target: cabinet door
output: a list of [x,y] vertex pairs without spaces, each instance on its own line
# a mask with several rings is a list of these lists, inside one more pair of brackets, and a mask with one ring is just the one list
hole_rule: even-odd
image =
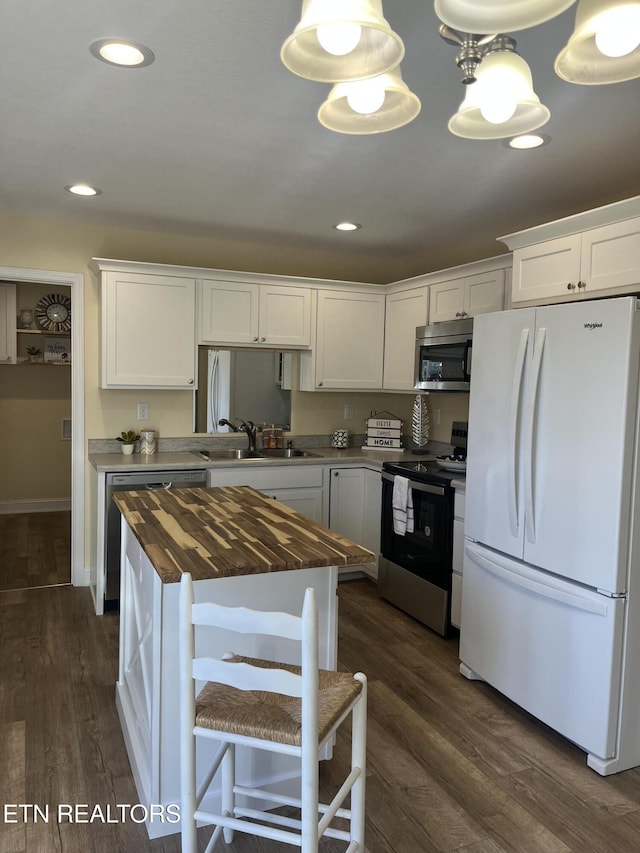
[[318,295],[318,306],[315,375],[315,384],[317,388],[332,389],[352,388],[361,389],[380,389],[382,385],[384,339],[385,295],[354,292],[320,291]]
[[[362,468],[330,468],[329,520],[329,528],[359,545],[364,545],[364,473]],[[339,574],[346,574],[362,567],[348,566],[340,568]]]
[[581,279],[586,285],[585,292],[589,295],[592,291],[639,284],[640,280],[640,217],[585,232],[582,236]]
[[578,292],[577,284],[580,280],[581,246],[581,234],[556,239],[514,250],[513,257],[512,303],[534,300],[541,301],[550,298],[564,297],[570,299],[571,295]]
[[102,339],[102,388],[194,388],[196,372],[195,314],[195,279],[157,275],[131,274],[120,272],[104,272],[101,280]]
[[430,299],[429,320],[430,324],[458,319],[464,316],[465,304],[465,282],[464,278],[460,278],[432,285],[430,289]]
[[17,344],[16,325],[16,288],[14,283],[0,283],[0,363],[12,364],[16,363]]
[[260,286],[259,301],[259,342],[272,347],[293,347],[304,348],[309,347],[311,338],[311,290],[307,288],[269,286]]
[[357,544],[364,544],[364,477],[362,468],[330,468],[330,509],[329,528]]
[[320,524],[323,522],[322,512],[323,508],[323,490],[320,488],[302,488],[296,489],[269,490],[265,493],[304,516]]
[[472,276],[465,279],[465,312],[472,317],[484,313],[503,310],[504,304],[504,269]]
[[429,288],[425,286],[421,288],[386,296],[385,333],[383,383],[384,389],[395,390],[414,390],[415,338],[415,327],[426,325],[428,321]]
[[201,343],[221,343],[236,344],[257,343],[259,339],[259,285],[246,283],[204,280],[199,283],[199,326],[200,330],[199,339]]

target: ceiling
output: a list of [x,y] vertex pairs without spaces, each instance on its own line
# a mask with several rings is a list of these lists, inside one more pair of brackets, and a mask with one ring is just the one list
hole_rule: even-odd
[[[300,19],[300,0],[75,0],[30,2],[3,0],[0,16],[0,211],[228,240],[330,256],[362,259],[351,277],[383,283],[506,252],[498,236],[640,193],[640,79],[608,86],[582,87],[560,81],[553,71],[553,60],[572,32],[575,6],[548,24],[514,34],[520,52],[532,68],[535,91],[552,112],[544,131],[552,136],[551,144],[528,153],[509,150],[500,142],[465,141],[449,134],[446,123],[464,97],[454,48],[441,40],[431,0],[384,0],[385,17],[404,41],[407,51],[401,67],[404,80],[423,103],[419,117],[406,127],[376,136],[348,136],[323,129],[315,116],[330,87],[294,76],[279,61],[280,46]],[[97,38],[117,36],[144,43],[155,52],[155,63],[140,69],[115,68],[93,58],[88,47]],[[80,180],[101,187],[102,194],[90,200],[73,197],[62,188]],[[363,229],[345,235],[330,227],[345,218],[361,223]],[[319,274],[306,267],[299,275]]]

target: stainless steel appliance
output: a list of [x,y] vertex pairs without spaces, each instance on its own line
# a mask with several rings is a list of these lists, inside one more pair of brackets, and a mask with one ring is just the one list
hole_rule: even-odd
[[468,392],[470,388],[473,324],[473,318],[416,327],[414,389],[435,392]]
[[[381,556],[379,564],[378,588],[381,596],[443,636],[447,636],[455,632],[450,623],[454,490],[451,480],[462,478],[464,474],[443,470],[434,462],[401,461],[384,463],[382,475],[382,517]],[[413,531],[407,531],[402,535],[394,531],[393,512],[393,496],[395,481],[398,477],[407,479],[413,507]]]
[[166,489],[197,486],[206,486],[206,470],[145,471],[120,473],[106,473],[105,562],[106,581],[105,586],[105,610],[113,610],[118,608],[119,601],[120,579],[121,515],[112,499],[114,492],[148,489]]

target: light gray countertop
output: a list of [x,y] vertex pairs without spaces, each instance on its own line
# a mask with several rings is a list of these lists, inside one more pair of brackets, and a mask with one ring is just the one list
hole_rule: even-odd
[[313,456],[292,458],[267,458],[244,460],[223,460],[219,459],[205,460],[194,451],[171,451],[161,452],[150,455],[135,454],[127,456],[121,453],[89,453],[89,462],[98,472],[111,471],[137,471],[141,469],[158,470],[180,470],[216,468],[251,468],[265,466],[281,466],[359,464],[381,469],[383,463],[387,461],[414,460],[432,460],[434,455],[417,455],[406,451],[397,453],[389,451],[364,450],[360,447],[341,449],[329,447],[312,447]]
[[[202,459],[196,451],[164,451],[149,455],[135,454],[128,456],[121,453],[90,453],[88,458],[90,463],[97,472],[124,472],[145,470],[185,470],[213,468],[217,469],[270,467],[318,465],[359,465],[381,470],[384,462],[391,461],[428,461],[434,459],[434,455],[428,454],[417,455],[408,451],[403,452],[364,450],[360,447],[341,449],[329,447],[312,447],[313,456],[292,458],[268,458],[245,460]],[[465,478],[452,480],[452,486],[457,489],[465,489]]]

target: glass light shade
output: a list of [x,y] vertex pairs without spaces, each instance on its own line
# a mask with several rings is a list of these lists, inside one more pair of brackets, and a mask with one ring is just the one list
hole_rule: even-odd
[[[304,78],[320,82],[334,83],[365,79],[377,76],[390,70],[399,64],[404,54],[404,43],[384,19],[381,0],[303,0],[301,20],[293,32],[285,41],[281,50],[281,61],[290,71]],[[339,46],[340,35],[355,35],[354,25],[360,28],[360,38],[354,45],[355,37],[351,39],[352,49],[348,50],[350,45],[348,36],[346,45]],[[336,53],[336,49],[340,51],[347,47],[347,53]],[[328,44],[331,52],[323,47],[320,38],[324,44]]]
[[[540,127],[548,121],[551,112],[541,102],[533,90],[530,70],[526,62],[514,52],[497,52],[484,58],[478,68],[476,82],[468,86],[465,98],[458,111],[450,120],[448,126],[451,133],[464,138],[483,140],[499,139],[528,133]],[[492,56],[496,57],[488,67],[490,73],[487,77],[493,77],[491,65],[503,63],[509,67],[511,83],[511,96],[515,105],[508,119],[499,123],[488,121],[483,113],[483,102],[487,95],[492,96],[493,85],[483,86],[483,76],[487,71],[487,62]],[[484,80],[491,83],[495,80]],[[490,110],[485,106],[485,112]]]
[[440,20],[451,27],[466,33],[508,33],[536,26],[555,17],[570,7],[576,0],[434,0],[435,12]]
[[[580,0],[576,12],[575,29],[567,44],[556,59],[555,70],[559,77],[569,82],[585,85],[601,85],[626,81],[640,76],[640,0]],[[611,39],[615,40],[615,33],[617,29],[623,42],[622,46],[611,45]],[[604,54],[597,44],[602,41],[603,48],[607,49],[610,55]]]
[[[372,80],[358,82],[338,83],[332,88],[327,99],[321,106],[318,112],[318,119],[323,126],[335,132],[356,135],[376,134],[399,128],[411,122],[420,112],[421,104],[417,96],[411,92],[402,79],[400,69],[396,68]],[[380,108],[373,112],[360,112],[353,108],[350,101],[358,97],[359,91],[365,84],[373,84],[385,95]]]
[[532,94],[532,80],[528,64],[515,52],[497,51],[486,55],[477,71],[477,82],[471,86],[477,87],[476,93],[483,117],[488,121],[495,124],[502,124],[514,115],[518,102],[529,100]]

